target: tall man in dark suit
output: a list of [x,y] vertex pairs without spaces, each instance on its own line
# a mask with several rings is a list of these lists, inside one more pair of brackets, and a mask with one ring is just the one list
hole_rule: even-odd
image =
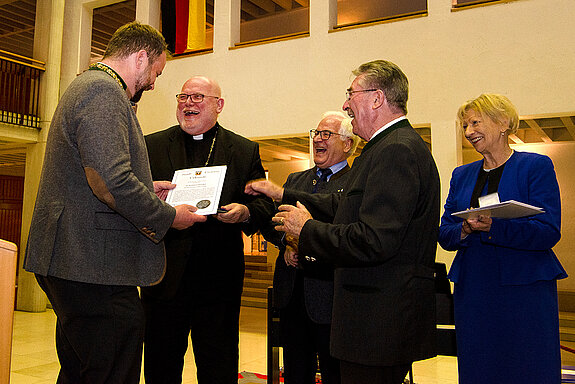
[[165,265],[164,245],[160,242],[170,227],[182,229],[206,218],[192,213],[196,208],[184,205],[173,208],[158,198],[166,188],[174,188],[169,182],[152,182],[144,140],[133,106],[143,91],[153,89],[156,77],[160,75],[166,63],[166,44],[161,34],[152,27],[135,22],[119,28],[112,37],[101,62],[96,63],[72,82],[60,101],[51,123],[42,173],[28,241],[24,269],[35,273],[38,283],[46,293],[57,317],[56,343],[60,365],[58,383],[139,383],[144,329],[144,315],[137,287],[154,284],[162,278]]
[[170,180],[176,170],[197,167],[227,165],[227,170],[219,204],[226,212],[209,217],[206,222],[184,231],[171,231],[166,235],[167,267],[165,278],[159,285],[142,289],[142,298],[146,314],[145,353],[144,372],[147,384],[181,382],[184,359],[190,335],[197,369],[198,383],[232,383],[238,380],[238,364],[239,318],[244,272],[244,259],[242,231],[249,235],[254,232],[272,216],[274,207],[271,199],[244,195],[244,185],[249,180],[265,177],[259,154],[259,145],[220,126],[216,121],[224,105],[220,87],[215,81],[204,77],[193,77],[185,82],[177,98],[176,116],[179,124],[146,137],[153,179]]
[[[304,269],[298,261],[298,256],[290,246],[285,246],[277,240],[284,233],[273,230],[273,225],[269,235],[271,241],[280,244],[280,253],[276,262],[273,287],[273,306],[280,309],[280,337],[283,349],[284,379],[287,384],[314,384],[319,359],[322,380],[324,384],[340,384],[339,362],[329,354],[331,317],[333,296],[333,266],[325,263],[307,264]],[[323,116],[317,128],[310,131],[310,137],[313,141],[313,159],[316,166],[307,170],[290,174],[283,187],[310,193],[340,193],[344,192],[350,169],[347,160],[354,153],[360,138],[352,133],[351,119],[341,112],[327,112]]]
[[[277,228],[296,239],[299,255],[313,255],[317,261],[331,263],[335,266],[331,348],[332,355],[341,360],[342,383],[402,383],[412,362],[435,356],[435,317],[434,266],[440,205],[439,178],[435,163],[426,145],[407,120],[408,81],[403,72],[393,63],[379,60],[361,65],[354,73],[355,77],[349,89],[343,108],[352,117],[353,131],[368,142],[353,164],[345,193],[328,195],[308,194],[289,189],[282,190],[260,181],[247,186],[246,191],[253,193],[260,191],[291,205],[282,205],[274,220],[280,224]],[[324,223],[326,217],[333,216],[333,224]]]

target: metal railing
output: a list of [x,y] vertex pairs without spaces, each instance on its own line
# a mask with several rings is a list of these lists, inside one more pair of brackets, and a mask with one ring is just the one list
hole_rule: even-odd
[[39,98],[40,80],[41,74],[45,71],[43,62],[21,56],[0,50],[0,122],[36,128],[39,128],[40,119],[39,114]]

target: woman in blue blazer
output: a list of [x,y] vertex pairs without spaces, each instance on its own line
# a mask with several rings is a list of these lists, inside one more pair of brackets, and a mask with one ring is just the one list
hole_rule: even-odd
[[[458,167],[453,171],[449,192],[440,226],[439,243],[444,249],[457,252],[448,276],[455,285],[454,294],[459,380],[459,384],[488,383],[560,383],[560,352],[557,295],[557,280],[567,276],[551,248],[560,240],[561,211],[559,188],[551,159],[539,154],[513,151],[508,144],[508,135],[517,131],[519,120],[516,109],[506,97],[493,94],[484,94],[460,106],[457,119],[467,139],[482,156],[482,160]],[[479,197],[497,192],[500,201],[514,200],[543,208],[545,212],[533,216],[511,219],[501,219],[484,216],[466,220],[450,215],[455,212],[477,207]]]

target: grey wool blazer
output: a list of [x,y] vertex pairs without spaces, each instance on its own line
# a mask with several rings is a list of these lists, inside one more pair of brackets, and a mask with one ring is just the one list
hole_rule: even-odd
[[165,250],[161,240],[171,225],[175,216],[175,209],[156,197],[153,191],[153,184],[144,139],[136,116],[125,92],[114,79],[104,72],[89,70],[77,77],[63,95],[51,123],[39,188],[28,240],[24,266],[27,271],[74,281],[110,285],[152,285],[162,278],[165,267]]

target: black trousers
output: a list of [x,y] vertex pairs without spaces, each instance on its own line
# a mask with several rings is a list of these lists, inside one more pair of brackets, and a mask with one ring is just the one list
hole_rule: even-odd
[[185,354],[188,347],[188,338],[190,336],[197,370],[198,384],[229,384],[238,382],[239,334],[239,318],[241,299],[241,292],[237,296],[237,300],[218,302],[194,301],[191,293],[182,288],[174,298],[169,300],[157,299],[142,291],[142,300],[146,316],[146,326],[144,350],[144,373],[147,384],[178,384],[182,382],[182,375]]
[[312,321],[309,316],[306,309],[303,288],[303,274],[298,274],[290,302],[286,308],[280,310],[280,328],[284,365],[284,379],[286,384],[315,384],[315,377],[318,365],[318,360],[323,384],[341,384],[339,361],[331,356],[329,351],[330,343],[330,324],[319,324]]
[[344,384],[402,384],[412,364],[407,364],[392,366],[386,366],[382,367],[378,366],[367,366],[345,361],[340,361],[341,366],[342,382]]
[[37,281],[46,294],[57,317],[56,330],[56,347],[61,367],[57,383],[62,384],[95,384],[99,383],[118,384],[140,383],[140,375],[144,326],[144,315],[137,288],[129,286],[115,286],[91,284],[71,281],[49,276],[36,275]]

